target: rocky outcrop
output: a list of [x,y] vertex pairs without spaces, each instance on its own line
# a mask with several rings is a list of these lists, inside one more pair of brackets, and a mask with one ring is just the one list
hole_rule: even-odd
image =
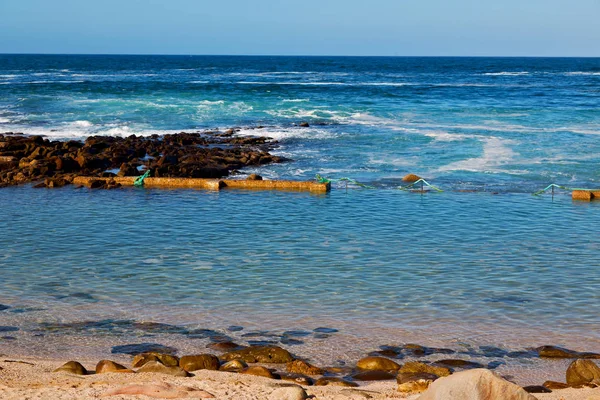
[[138,176],[148,169],[153,177],[194,178],[221,178],[229,175],[233,171],[242,168],[284,161],[282,157],[273,156],[268,152],[278,144],[263,137],[248,137],[224,136],[217,132],[182,133],[162,136],[154,135],[150,137],[132,136],[126,138],[91,136],[83,142],[71,141],[51,141],[40,136],[33,136],[0,134],[0,187],[22,184],[30,182],[38,182],[37,187],[59,187],[72,181],[75,175],[99,177],[115,172],[120,176]]

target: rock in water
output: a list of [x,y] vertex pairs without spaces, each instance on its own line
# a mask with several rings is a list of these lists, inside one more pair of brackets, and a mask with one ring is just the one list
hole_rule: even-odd
[[361,359],[357,363],[357,368],[363,370],[369,370],[392,371],[398,371],[401,367],[400,365],[393,361],[383,357],[366,357]]
[[536,398],[528,393],[521,387],[505,380],[501,378],[491,371],[484,369],[474,369],[467,371],[459,372],[444,378],[440,378],[431,384],[428,390],[419,397],[418,400],[448,400],[452,399],[485,400],[536,400]]
[[600,359],[600,354],[596,353],[584,352],[579,352],[572,350],[554,346],[542,346],[536,349],[540,357],[555,358],[571,358],[594,359]]
[[82,364],[76,361],[69,361],[62,366],[53,371],[54,372],[65,372],[77,375],[86,375],[88,372]]
[[600,385],[600,369],[593,361],[587,360],[579,359],[572,362],[569,366],[566,372],[566,381],[568,385],[574,387],[588,385]]
[[299,386],[289,386],[285,387],[282,387],[274,390],[269,397],[269,400],[304,400],[308,398],[307,394],[303,388]]
[[194,371],[203,369],[210,370],[218,370],[220,365],[219,359],[215,356],[211,354],[201,354],[199,355],[195,355],[185,356],[181,357],[179,364],[180,367],[187,371]]

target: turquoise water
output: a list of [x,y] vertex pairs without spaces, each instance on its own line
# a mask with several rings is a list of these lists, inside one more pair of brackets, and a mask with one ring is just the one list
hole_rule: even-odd
[[[574,203],[566,192],[534,198],[531,193],[554,182],[569,186],[600,187],[600,59],[505,59],[24,56],[1,55],[0,60],[0,131],[24,131],[57,139],[78,138],[91,134],[128,135],[239,126],[242,134],[266,135],[280,140],[278,152],[293,161],[252,170],[270,178],[312,179],[317,172],[331,178],[349,176],[378,188],[372,191],[335,184],[330,194],[224,191],[220,192],[129,189],[102,192],[77,189],[35,190],[25,187],[0,189],[0,305],[0,349],[0,353],[13,354],[107,356],[115,344],[155,342],[194,352],[222,334],[238,342],[265,341],[284,345],[321,363],[351,362],[381,345],[415,342],[463,351],[464,356],[500,361],[503,373],[551,368],[539,360],[484,355],[478,346],[497,346],[510,352],[549,343],[600,352],[600,282],[599,203]],[[396,190],[407,172],[419,173],[447,191],[422,195]],[[559,381],[564,373],[563,364],[553,364]],[[148,329],[139,322],[168,323]]]

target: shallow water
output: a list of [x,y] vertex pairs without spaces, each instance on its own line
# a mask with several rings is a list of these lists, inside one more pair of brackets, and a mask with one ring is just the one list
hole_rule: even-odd
[[[299,193],[228,191],[223,192],[128,189],[112,191],[90,191],[83,189],[36,190],[20,187],[0,190],[3,218],[0,222],[1,271],[0,303],[12,307],[0,312],[0,325],[20,327],[21,331],[6,333],[17,340],[0,340],[0,352],[62,355],[66,341],[73,353],[99,355],[108,353],[114,344],[158,341],[189,350],[209,344],[211,335],[191,338],[186,330],[211,329],[241,342],[266,340],[281,344],[285,330],[309,331],[292,343],[293,350],[325,363],[350,362],[381,345],[414,342],[462,350],[488,344],[512,351],[551,343],[586,350],[600,350],[600,316],[598,258],[599,244],[593,229],[600,223],[599,203],[573,203],[568,195],[539,197],[523,194],[460,193],[420,194],[389,190],[336,190],[324,196]],[[131,323],[79,326],[59,325],[77,321],[101,321],[106,319],[165,323],[182,327],[134,328]],[[500,358],[514,369],[540,360]],[[311,331],[321,326],[339,330],[321,339]],[[232,324],[245,328],[237,333],[226,330]],[[472,350],[466,355],[477,358],[478,351]],[[75,346],[68,337],[78,338]],[[258,331],[263,334],[241,336]]]

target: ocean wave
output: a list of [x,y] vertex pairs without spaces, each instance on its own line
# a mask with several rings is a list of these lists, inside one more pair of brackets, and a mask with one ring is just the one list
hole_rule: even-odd
[[454,162],[438,168],[438,172],[446,172],[459,170],[473,172],[482,172],[486,173],[493,172],[504,172],[513,173],[504,169],[499,169],[514,161],[516,154],[508,145],[516,143],[513,140],[503,139],[496,137],[487,137],[482,139],[483,143],[483,153],[480,157],[476,157]]
[[0,124],[6,124],[11,122],[11,120],[7,118],[1,117],[0,118]]
[[311,100],[309,99],[284,99],[280,102],[287,103],[293,103],[308,102]]
[[488,76],[521,76],[528,75],[531,73],[527,71],[503,71],[501,72],[496,72],[484,73],[481,75]]
[[600,72],[588,72],[580,71],[577,71],[573,72],[566,72],[565,75],[570,76],[600,76]]
[[330,139],[341,136],[341,134],[322,129],[306,128],[299,128],[291,127],[287,128],[279,127],[268,127],[261,129],[243,129],[236,133],[236,135],[243,136],[257,136],[268,137],[278,141],[283,141],[301,138],[301,139],[318,140]]

